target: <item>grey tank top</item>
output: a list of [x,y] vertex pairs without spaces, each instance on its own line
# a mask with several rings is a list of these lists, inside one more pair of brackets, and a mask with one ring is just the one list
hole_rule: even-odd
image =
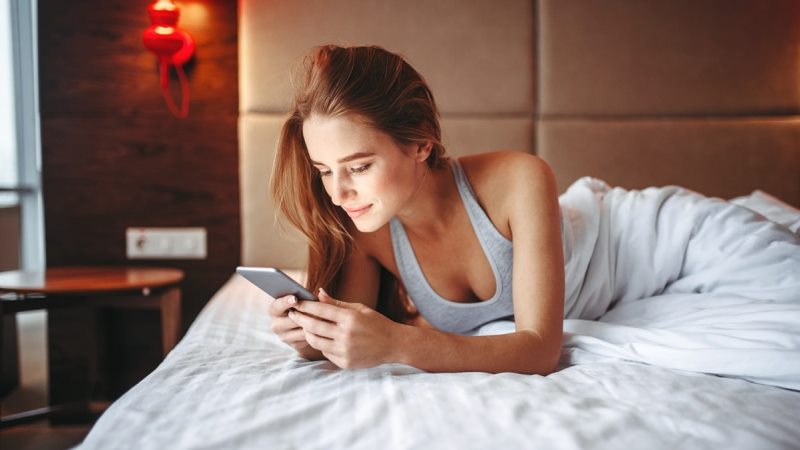
[[419,265],[403,226],[398,219],[393,218],[390,223],[391,235],[396,264],[405,288],[422,316],[432,325],[441,330],[447,332],[465,334],[493,320],[506,319],[513,320],[512,285],[512,271],[513,249],[512,242],[504,237],[496,228],[479,204],[459,162],[451,158],[450,163],[460,196],[468,214],[470,221],[490,265],[495,279],[496,291],[493,297],[485,301],[462,303],[449,300],[438,295],[429,284]]

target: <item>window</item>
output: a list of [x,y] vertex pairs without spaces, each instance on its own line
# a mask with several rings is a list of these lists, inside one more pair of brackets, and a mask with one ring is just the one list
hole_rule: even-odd
[[0,0],[0,208],[18,208],[21,234],[19,240],[21,268],[25,270],[40,270],[45,267],[44,248],[44,229],[40,174],[41,170],[38,98],[37,37],[37,0]]
[[16,128],[14,109],[14,85],[12,56],[11,5],[10,1],[4,0],[0,9],[0,131],[0,182],[0,208],[10,207],[18,204],[20,198],[16,192],[9,190],[18,186],[17,168]]

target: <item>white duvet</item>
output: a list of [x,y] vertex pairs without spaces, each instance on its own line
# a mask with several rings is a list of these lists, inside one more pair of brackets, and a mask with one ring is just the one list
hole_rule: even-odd
[[[759,191],[748,197],[728,202],[676,187],[652,188],[636,192],[610,187],[600,180],[587,177],[577,181],[559,198],[566,226],[565,253],[566,268],[565,341],[567,364],[576,364],[604,357],[649,363],[671,368],[744,378],[756,382],[800,390],[800,239],[796,233],[800,225],[800,212]],[[479,333],[488,334],[513,331],[513,322],[488,324]],[[768,215],[783,224],[770,221],[755,211]]]
[[[633,193],[609,189],[599,180],[581,179],[560,199],[568,223],[567,317],[562,369],[549,376],[473,373],[429,374],[404,365],[384,365],[368,369],[341,370],[328,362],[308,362],[300,359],[269,330],[268,296],[236,275],[211,300],[179,344],[153,373],[110,406],[88,435],[81,448],[209,448],[416,448],[669,449],[680,448],[773,449],[800,447],[800,392],[775,386],[799,389],[800,317],[798,279],[800,264],[797,235],[740,207],[670,188]],[[496,322],[483,327],[482,334],[513,331],[513,322]],[[786,207],[782,221],[791,227],[800,217]]]

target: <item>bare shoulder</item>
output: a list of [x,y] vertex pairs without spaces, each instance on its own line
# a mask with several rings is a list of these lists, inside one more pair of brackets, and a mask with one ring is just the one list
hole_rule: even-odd
[[493,210],[507,218],[510,211],[522,201],[528,204],[535,204],[543,198],[557,196],[557,190],[553,171],[545,161],[537,156],[529,153],[505,151],[472,155],[458,158],[484,208],[489,212]]
[[531,182],[531,178],[543,176],[552,176],[552,171],[549,165],[542,159],[535,155],[529,153],[508,151],[499,151],[465,156],[458,159],[473,184],[492,181],[512,183],[522,180],[518,178],[524,178]]

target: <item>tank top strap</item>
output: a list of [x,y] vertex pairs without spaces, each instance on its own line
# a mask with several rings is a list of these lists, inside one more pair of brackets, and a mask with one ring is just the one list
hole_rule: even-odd
[[471,222],[478,237],[485,245],[488,244],[500,245],[502,247],[511,246],[512,242],[499,232],[486,213],[480,205],[468,179],[459,161],[455,158],[451,158],[450,161],[458,190]]

